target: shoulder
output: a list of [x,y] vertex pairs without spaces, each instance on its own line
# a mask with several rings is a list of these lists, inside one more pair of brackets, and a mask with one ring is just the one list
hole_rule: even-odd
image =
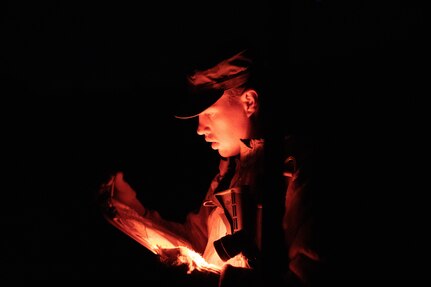
[[284,161],[283,166],[284,172],[291,172],[292,174],[299,170],[311,167],[312,160],[315,153],[314,143],[312,138],[308,136],[287,135],[282,138],[282,156]]

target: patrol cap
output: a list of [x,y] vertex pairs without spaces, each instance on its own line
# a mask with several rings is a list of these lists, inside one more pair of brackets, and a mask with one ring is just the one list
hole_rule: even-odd
[[241,87],[247,84],[251,77],[253,65],[253,51],[250,49],[244,49],[232,56],[219,62],[210,68],[202,69],[196,69],[187,76],[187,83],[186,96],[179,102],[175,116],[177,119],[188,119],[196,117],[203,111],[213,104],[223,95],[224,91],[229,89]]

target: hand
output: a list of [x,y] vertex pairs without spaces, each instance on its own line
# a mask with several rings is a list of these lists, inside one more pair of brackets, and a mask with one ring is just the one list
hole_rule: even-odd
[[187,273],[190,274],[195,270],[203,272],[220,274],[221,267],[207,263],[202,256],[196,252],[188,248],[183,246],[178,247],[170,248],[160,248],[156,251],[160,257],[161,262],[171,266],[183,266],[187,267]]

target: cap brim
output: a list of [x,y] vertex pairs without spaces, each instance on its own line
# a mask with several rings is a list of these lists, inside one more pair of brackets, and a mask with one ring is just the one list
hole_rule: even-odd
[[196,117],[206,109],[212,105],[223,95],[224,91],[220,90],[209,89],[207,90],[203,90],[194,92],[189,94],[184,100],[178,104],[177,111],[174,116],[175,118],[182,119],[188,119]]

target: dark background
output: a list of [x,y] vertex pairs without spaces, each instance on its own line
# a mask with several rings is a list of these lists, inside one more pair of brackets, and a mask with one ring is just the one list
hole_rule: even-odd
[[[95,200],[98,188],[115,170],[123,170],[145,204],[158,210],[169,219],[181,220],[188,211],[197,208],[217,170],[217,156],[195,132],[196,120],[180,121],[173,118],[172,111],[183,90],[184,71],[215,52],[223,54],[243,40],[258,47],[265,57],[264,69],[269,87],[266,102],[268,130],[277,134],[291,129],[298,132],[309,132],[321,140],[339,165],[333,174],[340,190],[350,190],[342,199],[347,211],[360,205],[363,219],[378,210],[385,214],[361,233],[360,239],[386,245],[388,237],[377,237],[383,229],[391,230],[397,221],[389,212],[399,207],[388,202],[397,197],[387,166],[403,164],[408,167],[413,149],[408,143],[424,132],[420,125],[423,115],[417,108],[423,77],[419,72],[424,61],[420,8],[399,1],[360,3],[324,1],[292,1],[281,4],[211,4],[206,6],[165,3],[148,5],[144,4],[75,1],[13,2],[3,3],[1,33],[1,99],[3,136],[4,170],[1,228],[1,257],[6,268],[2,270],[5,279],[63,283],[67,281],[109,283],[120,281],[147,284],[197,284],[200,278],[191,278],[161,266],[151,253],[103,220]],[[345,246],[356,256],[366,249],[364,243],[355,245],[349,241]],[[402,177],[396,180],[402,184],[406,179]]]

